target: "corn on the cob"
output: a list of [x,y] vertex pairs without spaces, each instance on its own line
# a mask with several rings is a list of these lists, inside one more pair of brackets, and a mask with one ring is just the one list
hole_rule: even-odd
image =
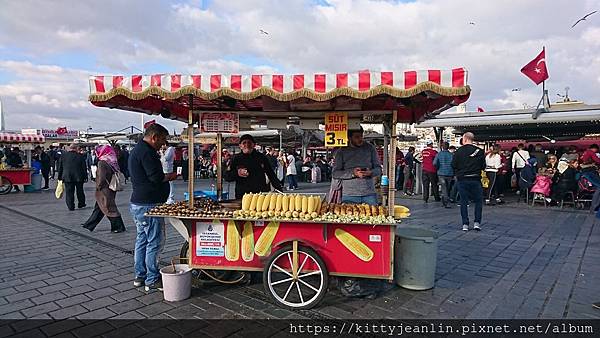
[[249,211],[256,211],[256,207],[258,202],[259,194],[253,194],[252,197],[251,202],[249,207]]
[[269,222],[261,234],[256,242],[255,247],[255,251],[256,255],[263,257],[267,255],[270,251],[272,243],[277,233],[279,226],[279,222]]
[[256,205],[256,211],[258,212],[262,212],[262,205],[264,201],[265,197],[265,195],[263,194],[258,194],[258,197]]
[[229,220],[227,224],[227,241],[225,245],[225,258],[229,261],[237,261],[239,258],[239,254],[240,250],[239,246],[240,236],[237,228],[233,220]]
[[265,197],[261,206],[261,210],[264,211],[269,211],[270,201],[272,194],[270,193],[267,194],[265,194]]
[[315,200],[313,196],[310,196],[308,197],[307,212],[313,214],[311,213],[315,211],[316,203],[315,205]]
[[305,195],[302,196],[301,205],[301,210],[304,214],[305,213],[308,211],[308,197]]
[[250,204],[253,196],[253,194],[244,194],[243,198],[242,199],[242,210],[245,211],[249,211]]
[[241,245],[242,253],[242,257],[244,261],[248,262],[252,260],[254,256],[254,240],[253,227],[251,222],[245,222],[244,227],[242,233],[242,247]]
[[282,198],[281,204],[282,208],[281,210],[284,211],[289,211],[289,196],[284,194]]
[[298,195],[296,195],[294,200],[295,204],[294,210],[300,212],[302,211],[302,196]]
[[278,194],[276,198],[275,211],[281,211],[282,209],[282,201],[284,197],[284,195],[280,194]]
[[368,247],[361,241],[351,234],[342,229],[337,228],[334,233],[336,238],[350,251],[360,259],[366,262],[370,261],[374,255],[373,251]]
[[288,211],[292,211],[291,212],[295,211],[295,195],[290,195],[289,198],[288,207]]

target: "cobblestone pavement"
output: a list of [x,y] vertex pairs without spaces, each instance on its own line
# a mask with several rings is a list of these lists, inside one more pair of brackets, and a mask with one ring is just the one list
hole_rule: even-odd
[[[105,219],[92,234],[79,225],[89,216],[94,200],[92,183],[85,186],[89,207],[69,213],[63,200],[56,200],[52,191],[31,194],[15,193],[0,198],[0,319],[38,318],[43,319],[77,318],[82,319],[120,318],[125,319],[164,318],[307,318],[311,319],[352,318],[600,318],[600,310],[592,308],[591,303],[600,299],[600,228],[593,214],[579,211],[562,211],[554,208],[534,207],[513,204],[484,208],[483,232],[461,232],[458,208],[444,209],[437,203],[425,204],[417,199],[404,199],[398,202],[411,207],[413,217],[407,224],[438,230],[440,236],[435,289],[417,292],[395,287],[373,300],[344,298],[335,290],[331,290],[320,305],[312,310],[292,311],[279,308],[268,301],[260,283],[243,286],[208,286],[194,290],[191,299],[176,303],[163,302],[161,292],[146,293],[133,287],[133,246],[135,233],[127,207],[129,191],[118,193],[118,205],[129,228],[126,233],[112,234]],[[170,227],[164,258],[178,255],[183,239]],[[301,185],[304,191],[327,191],[328,185]],[[182,182],[178,187],[179,191],[185,190]],[[93,332],[100,334],[102,327]]]

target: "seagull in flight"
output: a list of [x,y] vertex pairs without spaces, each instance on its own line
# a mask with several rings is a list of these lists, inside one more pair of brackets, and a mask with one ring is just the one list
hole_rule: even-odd
[[575,22],[572,26],[571,28],[574,28],[578,23],[582,21],[586,21],[587,18],[592,15],[596,13],[598,11],[594,11],[590,13],[589,13]]
[[260,33],[265,35],[269,35],[270,34],[266,31],[262,29],[258,30],[260,31]]
[[515,92],[521,91],[521,88],[514,88],[510,91]]
[[467,23],[470,25],[475,25],[475,22],[471,22],[473,21]]

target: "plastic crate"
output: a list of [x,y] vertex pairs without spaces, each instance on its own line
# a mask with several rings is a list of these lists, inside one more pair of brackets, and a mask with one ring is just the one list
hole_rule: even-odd
[[[203,197],[210,198],[214,200],[217,200],[217,193],[218,192],[209,190],[203,191],[205,190],[200,190],[198,191],[194,191],[194,197],[197,198]],[[229,193],[227,192],[222,192],[222,199],[225,200],[229,199]],[[186,201],[190,199],[189,198],[188,192],[184,192],[184,198]]]

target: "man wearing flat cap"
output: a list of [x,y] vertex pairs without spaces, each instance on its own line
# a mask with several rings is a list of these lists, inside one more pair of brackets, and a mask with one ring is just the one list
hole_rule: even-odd
[[224,177],[226,181],[232,182],[236,182],[235,193],[236,199],[241,199],[245,193],[253,193],[266,192],[270,191],[270,186],[266,179],[267,176],[270,182],[275,189],[279,190],[283,189],[267,158],[264,154],[258,152],[254,149],[256,144],[253,137],[248,134],[244,134],[240,139],[239,146],[242,152],[233,156],[226,169]]

